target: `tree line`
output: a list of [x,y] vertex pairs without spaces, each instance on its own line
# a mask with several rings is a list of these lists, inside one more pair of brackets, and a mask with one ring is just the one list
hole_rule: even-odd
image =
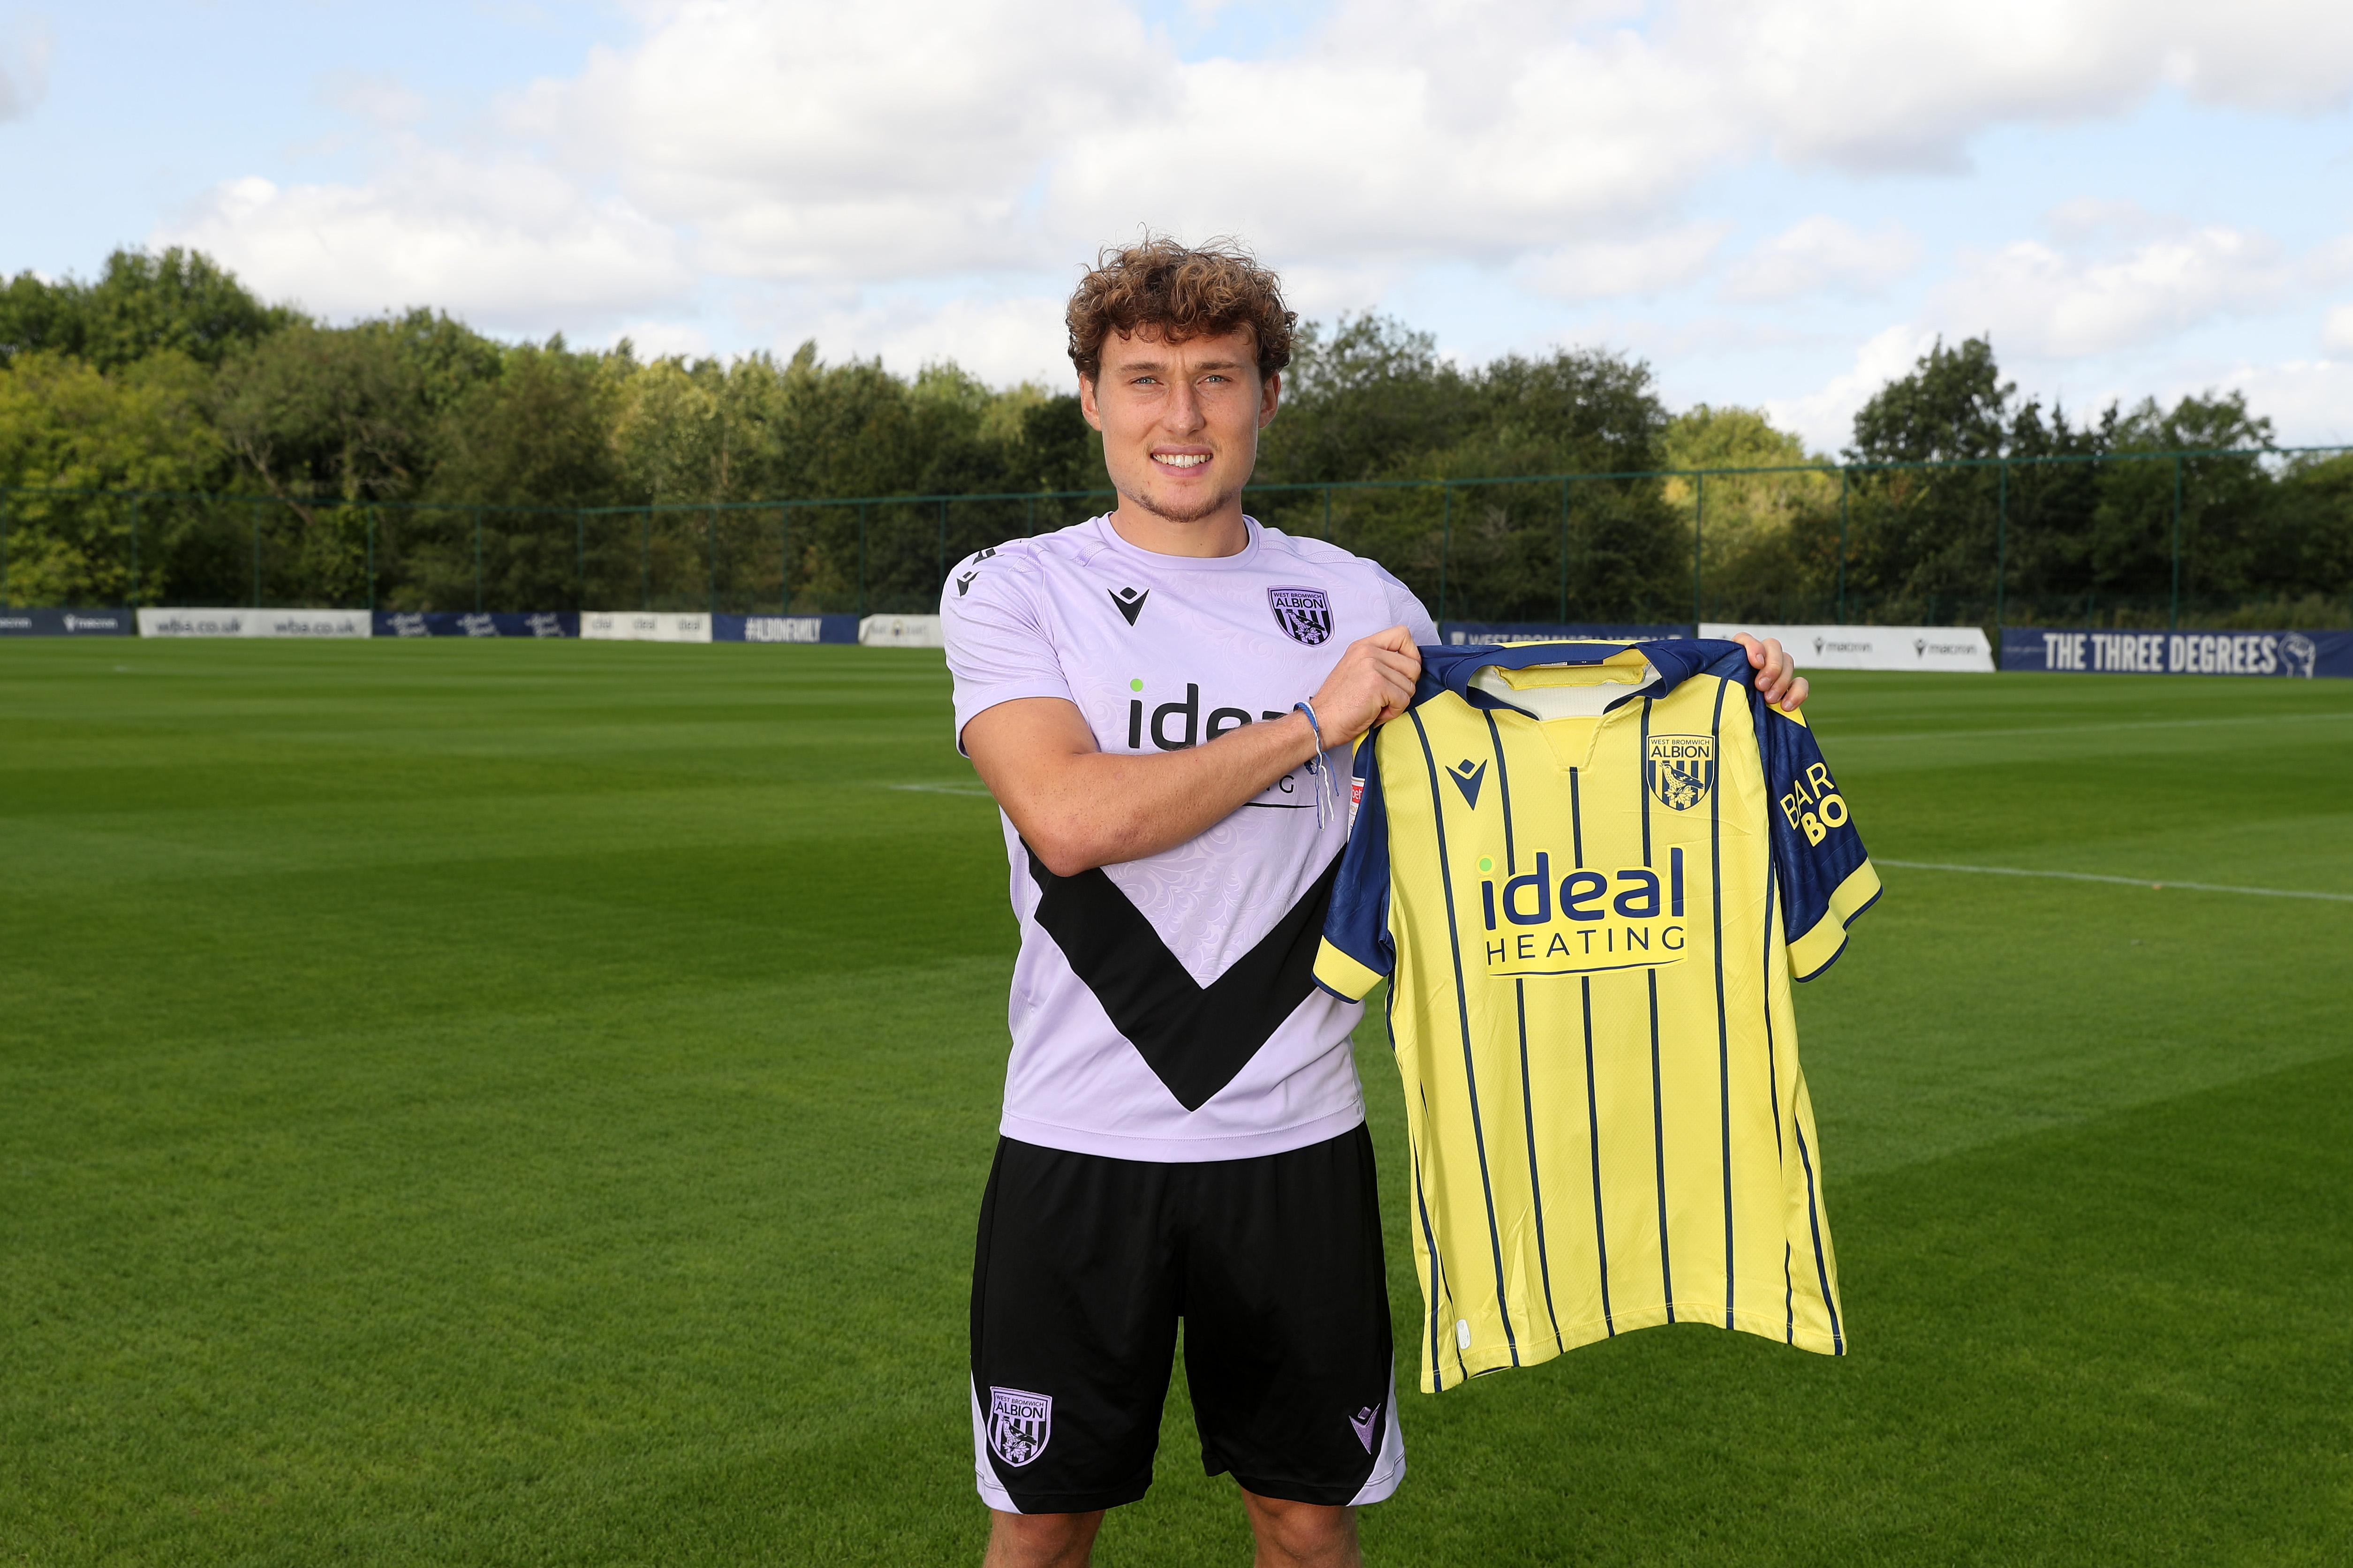
[[[338,326],[264,300],[200,252],[118,250],[93,280],[19,275],[0,288],[0,486],[8,489],[5,597],[10,603],[341,600],[413,608],[677,603],[910,610],[936,595],[943,563],[1012,534],[1074,521],[1109,499],[777,510],[734,503],[908,495],[1042,497],[1105,486],[1099,446],[1072,394],[1034,384],[993,387],[947,362],[901,376],[867,359],[824,363],[814,347],[723,360],[496,340],[425,307]],[[1264,436],[1252,511],[1373,554],[1458,618],[1676,618],[1988,620],[2000,587],[2010,618],[2129,620],[2173,592],[2177,512],[2190,605],[2212,616],[2341,624],[2353,586],[2353,459],[2194,458],[2179,466],[2134,455],[2271,445],[2273,428],[2233,392],[2071,416],[2003,381],[1989,342],[1939,343],[1867,402],[1839,459],[1811,452],[1754,409],[1664,406],[1647,364],[1605,350],[1561,350],[1460,365],[1403,322],[1372,314],[1302,327],[1281,414]],[[1662,478],[1659,469],[1812,468],[1812,472]],[[62,493],[133,490],[213,497],[142,502]],[[1834,461],[1878,466],[1974,461],[1977,467],[1829,469]],[[1573,479],[1477,485],[1434,483],[1537,474]],[[1332,492],[1279,489],[1363,481],[1388,486]]]

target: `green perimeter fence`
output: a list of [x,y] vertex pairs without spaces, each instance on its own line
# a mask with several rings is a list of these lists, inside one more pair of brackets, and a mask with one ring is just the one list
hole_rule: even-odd
[[[1847,622],[2104,626],[2353,625],[2353,459],[2331,447],[1250,486],[1245,504],[1265,522],[1382,561],[1445,620]],[[981,548],[1064,526],[1108,506],[1111,489],[575,507],[314,500],[248,494],[19,488],[0,490],[0,605],[301,606],[402,610],[659,610],[919,613],[934,608],[952,565]]]

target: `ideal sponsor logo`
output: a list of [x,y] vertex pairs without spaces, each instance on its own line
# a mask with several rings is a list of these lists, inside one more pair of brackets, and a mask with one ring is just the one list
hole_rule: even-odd
[[[1165,752],[1181,750],[1210,741],[1256,721],[1279,721],[1291,710],[1260,710],[1255,715],[1246,708],[1203,699],[1199,683],[1187,681],[1181,700],[1152,705],[1149,693],[1131,698],[1128,704],[1126,742],[1129,751],[1142,751],[1147,742],[1155,749]],[[1287,774],[1271,785],[1253,803],[1261,805],[1285,805],[1299,792],[1303,777],[1313,779],[1320,763],[1312,757],[1297,773]],[[1146,693],[1145,682],[1139,677],[1127,682],[1131,692]]]
[[1530,871],[1497,880],[1493,858],[1480,858],[1479,900],[1487,935],[1482,945],[1487,971],[1493,976],[1560,974],[1662,965],[1681,961],[1686,946],[1686,890],[1684,850],[1671,847],[1664,879],[1655,868],[1575,868],[1554,881],[1555,860],[1549,849],[1536,851]]

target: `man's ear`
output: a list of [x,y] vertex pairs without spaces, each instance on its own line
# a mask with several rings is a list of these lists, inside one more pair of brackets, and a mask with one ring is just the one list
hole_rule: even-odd
[[1280,399],[1282,377],[1280,371],[1262,377],[1261,406],[1257,422],[1258,428],[1262,430],[1271,423],[1276,413]]
[[1082,374],[1079,377],[1079,395],[1082,416],[1092,428],[1100,432],[1103,425],[1096,400],[1096,379]]

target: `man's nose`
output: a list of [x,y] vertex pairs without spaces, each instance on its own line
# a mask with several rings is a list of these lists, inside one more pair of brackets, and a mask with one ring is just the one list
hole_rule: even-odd
[[1201,428],[1204,422],[1198,391],[1189,379],[1181,379],[1176,383],[1165,422],[1174,430],[1189,432]]

